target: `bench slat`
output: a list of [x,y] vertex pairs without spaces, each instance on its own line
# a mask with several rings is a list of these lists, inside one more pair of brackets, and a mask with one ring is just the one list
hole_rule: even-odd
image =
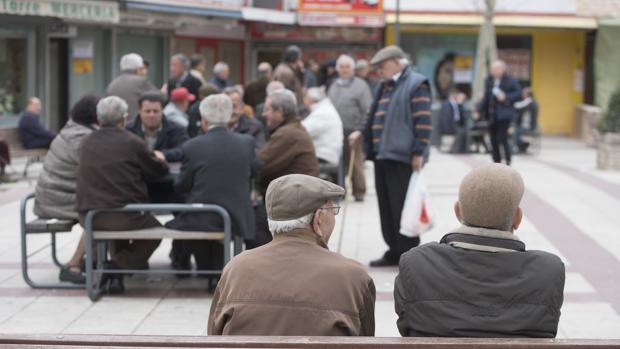
[[26,225],[26,234],[38,233],[61,232],[71,232],[73,227],[77,222],[77,220],[48,219],[43,219],[39,218],[29,222]]
[[155,227],[157,228],[152,228],[136,230],[120,231],[93,231],[93,238],[96,240],[125,240],[129,239],[134,240],[164,239],[164,238],[188,240],[224,240],[224,232],[213,232],[191,231],[183,231],[170,229],[163,227]]

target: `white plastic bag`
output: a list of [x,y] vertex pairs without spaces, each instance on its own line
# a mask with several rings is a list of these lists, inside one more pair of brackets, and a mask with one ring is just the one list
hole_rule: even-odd
[[434,212],[431,207],[429,194],[425,179],[421,172],[415,171],[411,175],[404,205],[401,216],[400,229],[400,233],[405,236],[412,237],[417,237],[431,229],[434,224]]

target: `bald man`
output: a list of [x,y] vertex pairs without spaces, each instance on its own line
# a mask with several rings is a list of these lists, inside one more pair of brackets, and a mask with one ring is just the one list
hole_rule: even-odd
[[56,134],[53,132],[46,129],[40,119],[40,115],[42,110],[42,104],[39,98],[35,97],[31,97],[28,101],[25,109],[22,113],[18,125],[18,134],[24,148],[29,149],[49,149],[50,145]]
[[525,244],[513,233],[519,228],[523,215],[520,204],[524,191],[524,183],[518,172],[508,166],[500,164],[489,164],[472,170],[463,180],[460,186],[458,199],[454,207],[455,214],[462,226],[442,238],[439,243],[432,242],[413,249],[401,256],[394,294],[398,328],[402,336],[466,337],[541,337],[552,338],[556,336],[562,303],[565,278],[564,264],[557,256],[543,251],[527,250]]
[[266,95],[266,88],[270,81],[272,76],[272,66],[267,62],[263,62],[258,65],[257,70],[257,79],[251,82],[245,86],[245,93],[243,97],[243,102],[252,107],[255,111],[257,106],[265,101]]

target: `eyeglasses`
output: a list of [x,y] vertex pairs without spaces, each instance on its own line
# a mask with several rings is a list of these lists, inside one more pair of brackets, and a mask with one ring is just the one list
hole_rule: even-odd
[[322,207],[319,209],[324,210],[331,210],[331,211],[333,215],[337,215],[339,212],[341,207],[339,206],[332,206],[330,207]]

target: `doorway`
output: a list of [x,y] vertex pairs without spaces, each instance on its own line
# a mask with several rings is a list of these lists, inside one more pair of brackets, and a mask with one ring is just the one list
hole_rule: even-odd
[[49,127],[53,130],[59,130],[65,125],[69,118],[69,110],[68,101],[69,97],[68,80],[69,75],[68,40],[59,38],[60,39],[50,39],[49,45],[50,59],[49,64],[48,99],[47,101],[49,114]]

